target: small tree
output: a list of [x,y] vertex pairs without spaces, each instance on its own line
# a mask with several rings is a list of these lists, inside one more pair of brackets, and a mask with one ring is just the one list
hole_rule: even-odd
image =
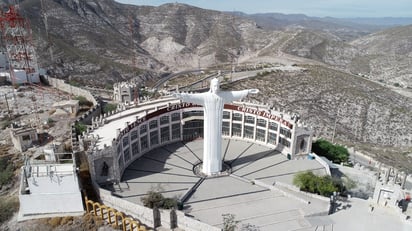
[[87,126],[84,124],[80,122],[76,123],[75,122],[74,128],[75,126],[75,130],[77,135],[81,135],[83,132],[87,131]]
[[115,111],[117,107],[117,104],[114,104],[108,103],[104,105],[103,109],[103,113],[107,113],[113,111]]
[[166,198],[159,192],[154,190],[150,190],[145,196],[141,198],[141,200],[144,206],[150,208],[158,208],[169,209],[176,208],[177,206],[177,199],[173,198]]
[[293,180],[293,183],[300,188],[300,190],[309,192],[319,194],[323,196],[330,196],[334,192],[341,191],[339,190],[344,188],[343,187],[342,182],[336,179],[334,179],[329,176],[318,176],[309,171],[307,172],[303,172],[296,174]]
[[144,206],[150,208],[161,208],[163,205],[164,198],[162,194],[159,192],[153,191],[149,191],[146,196],[142,197],[141,200]]
[[318,140],[312,144],[312,151],[321,156],[323,156],[335,163],[347,162],[349,158],[349,154],[347,149],[344,147],[340,145],[335,145],[323,139]]
[[79,105],[81,106],[85,106],[92,107],[93,105],[93,103],[92,102],[87,100],[84,96],[77,96],[73,99],[75,99],[79,101]]
[[222,214],[223,220],[223,231],[233,231],[237,228],[237,224],[240,222],[235,220],[235,215],[233,214]]

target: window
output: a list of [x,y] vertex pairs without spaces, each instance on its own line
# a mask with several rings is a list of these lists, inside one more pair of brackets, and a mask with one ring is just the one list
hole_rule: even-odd
[[232,123],[232,136],[236,136],[241,137],[241,135],[242,125],[238,123]]
[[203,110],[201,111],[193,111],[183,112],[183,118],[186,118],[194,116],[203,116]]
[[269,132],[268,137],[268,143],[276,145],[276,136],[277,138],[276,133]]
[[140,126],[140,135],[141,135],[147,132],[147,124],[144,124]]
[[286,147],[290,147],[290,143],[287,139],[280,137],[279,138],[279,143]]
[[222,135],[224,135],[229,136],[230,134],[230,122],[224,121],[222,123]]
[[148,149],[148,142],[147,135],[143,136],[140,138],[141,145],[141,149],[142,151]]
[[160,119],[160,125],[168,124],[169,122],[169,116],[165,115],[167,116],[161,116]]
[[131,139],[132,141],[137,139],[138,135],[138,134],[137,130],[133,130],[132,132],[131,130]]
[[257,127],[256,134],[256,140],[264,142],[265,140],[266,130],[258,128]]
[[150,133],[150,145],[153,146],[159,144],[159,142],[158,131],[156,130],[151,132]]
[[275,122],[270,121],[269,124],[269,129],[274,131],[277,132],[278,126],[279,125]]
[[247,115],[245,117],[245,123],[252,124],[256,123],[255,122],[255,118],[253,116]]
[[291,134],[290,130],[282,127],[280,129],[280,134],[284,135],[286,137],[291,138]]
[[132,155],[134,156],[138,154],[139,153],[139,149],[138,144],[139,144],[137,140],[136,142],[132,143],[131,148],[132,146]]
[[233,121],[242,121],[242,114],[240,113],[233,113]]
[[128,162],[130,159],[130,149],[128,148],[124,150],[124,156],[125,162]]
[[249,126],[245,125],[244,128],[244,138],[246,138],[253,139],[254,137],[254,128],[253,126]]
[[181,128],[180,123],[174,123],[176,124],[172,124],[172,137],[173,141],[175,139],[180,139]]
[[129,143],[129,141],[128,136],[127,136],[123,138],[123,147],[126,147]]
[[171,120],[174,121],[180,121],[180,113],[173,113],[171,117]]
[[158,123],[157,120],[151,120],[149,123],[149,129],[151,130],[158,127]]
[[261,118],[257,120],[257,125],[261,127],[266,127],[266,122],[268,122],[264,119],[261,119]]
[[203,135],[203,120],[199,120],[195,119],[195,120],[186,121],[183,127],[183,140],[192,140],[196,138],[204,136]]
[[170,133],[169,126],[165,127],[162,127],[160,131],[161,133],[161,143],[165,142],[170,140]]
[[228,111],[223,111],[223,119],[230,119],[230,112]]

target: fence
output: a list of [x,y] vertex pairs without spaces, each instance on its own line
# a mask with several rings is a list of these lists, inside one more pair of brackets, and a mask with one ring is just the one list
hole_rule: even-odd
[[110,225],[114,224],[116,229],[117,228],[121,227],[123,231],[133,231],[135,230],[140,231],[144,231],[148,230],[145,225],[144,225],[139,221],[133,218],[125,216],[123,213],[112,208],[94,201],[89,200],[86,195],[85,199],[86,209],[88,213],[92,213],[95,216],[99,216],[102,220],[106,220]]

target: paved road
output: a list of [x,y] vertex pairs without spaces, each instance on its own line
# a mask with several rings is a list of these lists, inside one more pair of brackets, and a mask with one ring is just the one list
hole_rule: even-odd
[[196,69],[192,70],[188,70],[175,73],[170,74],[162,78],[158,81],[156,83],[153,88],[157,90],[161,86],[167,81],[170,79],[175,77],[181,75],[193,72],[198,72],[204,70],[202,69]]

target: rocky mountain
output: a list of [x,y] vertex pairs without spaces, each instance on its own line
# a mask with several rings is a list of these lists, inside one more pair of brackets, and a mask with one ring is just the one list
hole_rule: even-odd
[[350,73],[364,77],[372,80],[402,88],[412,88],[412,66],[410,65],[412,61],[412,25],[387,29],[358,38],[350,42],[346,41],[332,33],[322,31],[302,30],[290,39],[283,47],[282,51],[286,53],[301,57],[317,60]]
[[[80,83],[101,87],[138,76],[145,85],[155,81],[165,73],[183,70],[209,67],[222,69],[232,63],[238,65],[267,62],[290,65],[295,64],[306,67],[308,71],[296,73],[277,72],[245,83],[261,88],[264,93],[260,100],[291,111],[297,111],[315,128],[318,135],[330,138],[332,129],[337,119],[337,136],[342,142],[372,145],[379,147],[398,147],[402,149],[412,147],[411,114],[412,101],[385,88],[380,82],[401,89],[412,86],[411,68],[412,50],[412,26],[397,27],[371,33],[375,28],[368,30],[361,26],[329,19],[308,18],[302,15],[294,15],[295,19],[277,14],[252,16],[214,11],[176,3],[162,5],[158,7],[125,5],[109,0],[22,0],[20,4],[21,12],[30,19],[34,39],[42,66],[47,67],[52,75]],[[239,86],[244,86],[242,81]]]
[[260,29],[253,20],[237,17],[217,11],[206,10],[182,4],[167,4],[157,7],[124,5],[111,0],[26,0],[20,2],[21,12],[30,20],[37,49],[40,56],[41,65],[47,67],[53,75],[74,79],[94,86],[102,82],[94,80],[93,76],[98,74],[109,83],[131,78],[143,72],[149,71],[149,76],[156,78],[154,73],[158,73],[215,65],[222,62],[231,62],[240,56],[247,56],[258,51],[269,43],[277,40],[279,32]]
[[253,98],[257,101],[266,102],[275,108],[290,112],[295,112],[301,114],[301,121],[313,127],[316,136],[336,141],[349,146],[355,145],[357,149],[374,156],[384,162],[412,172],[412,158],[408,158],[407,154],[411,152],[412,142],[412,98],[402,96],[372,81],[324,66],[314,65],[303,65],[304,70],[297,72],[286,72],[278,71],[259,76],[251,80],[244,80],[233,84],[230,88],[237,89],[257,88],[262,91]]
[[397,86],[412,88],[412,25],[408,25],[389,29],[365,36],[351,42],[350,44],[359,50],[359,54],[354,58],[349,66],[351,73],[358,73],[371,79]]

